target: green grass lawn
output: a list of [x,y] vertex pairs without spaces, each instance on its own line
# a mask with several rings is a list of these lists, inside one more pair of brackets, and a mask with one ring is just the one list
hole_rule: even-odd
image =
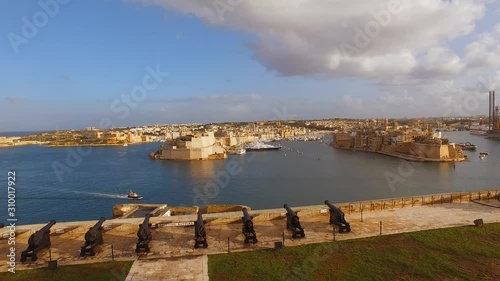
[[114,262],[108,262],[89,264],[64,266],[60,266],[55,270],[51,270],[46,268],[20,271],[16,271],[16,273],[6,272],[0,273],[0,280],[19,281],[33,280],[34,281],[86,281],[90,280],[95,281],[124,281],[134,261],[116,261]]
[[500,222],[479,227],[471,226],[424,231],[326,243],[289,247],[279,250],[266,250],[209,256],[208,264],[210,280],[359,280],[500,280]]

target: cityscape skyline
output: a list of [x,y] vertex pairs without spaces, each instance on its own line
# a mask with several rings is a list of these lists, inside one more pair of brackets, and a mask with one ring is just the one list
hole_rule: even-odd
[[332,9],[332,2],[232,1],[95,1],[86,2],[45,0],[38,2],[3,2],[0,14],[0,31],[5,37],[0,43],[0,57],[4,71],[0,79],[0,132],[74,129],[100,125],[101,120],[110,120],[110,127],[134,126],[152,124],[234,122],[286,119],[364,118],[487,115],[487,96],[500,82],[500,41],[499,4],[495,1],[475,1],[420,3],[408,1],[381,1],[360,5],[355,1]]

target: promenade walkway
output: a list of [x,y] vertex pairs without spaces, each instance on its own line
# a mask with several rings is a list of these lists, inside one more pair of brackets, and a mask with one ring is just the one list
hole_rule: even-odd
[[[258,244],[243,244],[244,237],[241,233],[241,212],[203,215],[206,221],[208,248],[194,249],[194,228],[190,226],[164,226],[160,225],[152,230],[153,239],[150,243],[151,251],[148,255],[137,256],[134,251],[137,238],[136,233],[141,219],[108,220],[104,224],[113,227],[104,233],[104,244],[97,249],[97,253],[95,257],[80,258],[78,254],[83,243],[85,233],[92,222],[57,223],[51,231],[51,259],[58,259],[60,265],[91,263],[114,260],[136,260],[126,280],[203,280],[207,277],[206,256],[211,254],[228,253],[228,248],[232,252],[274,248],[274,243],[282,240],[284,232],[285,247],[313,243],[333,241],[332,226],[328,225],[329,214],[325,213],[326,205],[299,207],[290,206],[298,212],[307,237],[300,239],[292,239],[290,233],[285,230],[286,219],[283,215],[285,209],[261,210],[249,212],[254,216],[254,226],[259,240]],[[385,202],[373,201],[372,208],[363,208],[364,212],[344,210],[346,219],[351,225],[352,233],[335,234],[335,240],[343,240],[380,235],[380,226],[382,221],[382,235],[457,226],[472,225],[475,219],[482,218],[485,223],[500,222],[500,201],[493,199],[480,201],[496,207],[465,201],[461,203],[452,200],[448,204],[445,197],[434,197],[436,202],[444,202],[440,204],[426,204],[422,206],[408,203],[417,199],[407,199],[404,208],[391,206],[397,202],[389,200]],[[49,256],[48,250],[42,250],[39,254],[39,261],[21,264],[19,260],[21,252],[26,249],[29,236],[42,225],[20,226],[16,238],[16,270],[46,267]],[[184,221],[194,221],[195,215],[178,217],[170,217],[169,220]],[[5,239],[0,239],[0,252],[7,252],[10,247]],[[7,271],[9,265],[4,261],[0,266],[0,271]],[[151,223],[158,224],[163,218],[153,218]],[[348,206],[353,210],[361,203],[353,203]],[[0,232],[4,235],[8,231],[4,228]],[[64,229],[64,233],[56,233],[59,229]]]

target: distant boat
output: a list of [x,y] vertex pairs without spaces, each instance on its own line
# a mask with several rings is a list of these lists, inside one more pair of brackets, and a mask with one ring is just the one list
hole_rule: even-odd
[[480,156],[479,154],[479,157],[482,161],[485,157],[485,155],[481,154]]
[[125,147],[127,147],[129,145],[126,143],[122,145]]
[[240,148],[235,150],[235,154],[239,155],[244,154],[246,153],[246,149],[244,148]]
[[475,151],[477,148],[477,146],[473,144],[469,143],[471,142],[468,142],[464,143],[459,143],[458,145],[464,150]]
[[129,199],[139,200],[143,198],[143,197],[132,191],[130,191],[127,196],[128,200]]

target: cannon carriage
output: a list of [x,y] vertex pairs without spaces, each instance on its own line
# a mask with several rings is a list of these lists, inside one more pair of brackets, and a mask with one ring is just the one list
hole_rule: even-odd
[[37,254],[41,250],[45,248],[49,248],[51,246],[50,237],[50,228],[57,223],[55,220],[51,220],[48,224],[30,236],[28,240],[28,246],[26,250],[21,253],[21,262],[26,262],[27,258],[31,257],[31,261],[36,261],[38,258]]
[[325,204],[329,207],[330,218],[329,223],[338,227],[339,231],[339,233],[347,232],[351,232],[350,224],[345,220],[345,216],[343,212],[332,204],[327,200],[325,200]]
[[85,244],[81,247],[80,254],[81,257],[90,256],[94,256],[95,254],[95,248],[99,245],[103,244],[103,236],[102,238],[103,229],[102,225],[106,219],[102,216],[99,221],[85,233]]
[[243,208],[242,210],[243,214],[242,221],[243,222],[242,231],[245,237],[244,243],[246,244],[250,242],[251,240],[254,245],[258,241],[256,235],[253,225],[253,220],[252,222],[253,217],[249,215],[247,208]]
[[142,224],[139,224],[139,228],[137,234],[138,238],[138,242],[136,244],[136,253],[146,252],[147,254],[150,250],[149,243],[152,239],[151,229],[151,225],[149,222],[151,214],[146,214],[144,220]]
[[195,222],[195,241],[194,248],[199,248],[200,245],[203,245],[204,249],[208,247],[208,245],[206,237],[206,232],[204,222],[203,220],[201,211],[198,211],[197,215],[197,219]]
[[286,228],[292,232],[292,237],[295,238],[304,238],[305,236],[304,230],[301,226],[299,218],[296,212],[295,212],[286,204],[284,204],[284,208],[286,209],[287,213],[286,212],[287,221]]

